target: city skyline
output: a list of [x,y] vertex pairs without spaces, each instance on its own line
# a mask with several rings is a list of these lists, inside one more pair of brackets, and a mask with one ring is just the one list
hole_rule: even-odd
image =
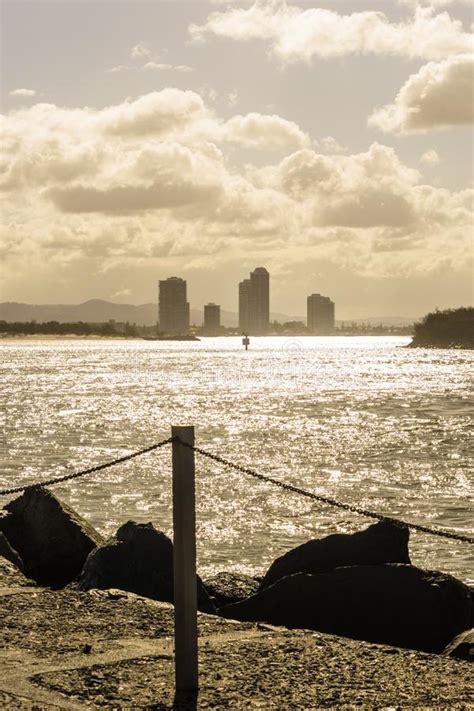
[[276,311],[301,312],[300,305],[315,288],[336,300],[340,319],[399,314],[414,317],[435,309],[472,303],[473,166],[472,5],[459,0],[335,0],[167,3],[3,0],[2,102],[4,114],[1,188],[4,193],[0,300],[33,303],[75,303],[95,298],[138,304],[154,301],[156,274],[181,274],[190,284],[189,300],[204,304],[210,292],[223,309],[236,310],[234,284],[257,263],[265,263],[273,276],[272,305]]
[[[251,271],[249,278],[244,278],[238,285],[238,325],[240,332],[246,335],[265,335],[271,331],[270,306],[270,274],[265,267],[260,266]],[[158,331],[163,334],[184,336],[190,333],[190,304],[187,300],[187,281],[180,277],[172,276],[158,282]],[[309,332],[315,335],[331,335],[335,329],[335,303],[329,297],[314,293],[307,296],[307,305],[306,326]],[[203,309],[203,335],[219,335],[221,328],[221,306],[213,302],[208,302]]]

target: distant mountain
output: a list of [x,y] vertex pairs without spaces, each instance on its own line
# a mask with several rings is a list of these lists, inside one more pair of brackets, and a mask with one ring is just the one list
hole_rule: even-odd
[[157,305],[152,303],[140,305],[118,304],[102,300],[94,299],[78,305],[60,304],[34,305],[22,303],[8,302],[0,304],[0,320],[26,322],[33,320],[40,322],[48,321],[69,322],[75,322],[80,321],[98,323],[108,322],[110,320],[122,321],[144,325],[153,325],[157,319]]
[[[8,302],[0,303],[0,320],[15,322],[28,322],[34,320],[38,322],[52,321],[65,322],[75,322],[79,321],[97,323],[103,323],[112,320],[150,326],[155,324],[157,320],[157,303],[147,303],[139,305],[125,304],[120,304],[98,299],[93,299],[77,305],[65,304],[55,304],[37,305],[14,302]],[[381,316],[362,319],[345,319],[344,323],[368,323],[372,325],[379,324],[397,326],[411,325],[416,319],[412,318],[393,316]],[[238,313],[221,309],[221,321],[224,326],[233,327],[238,327]],[[292,321],[300,321],[305,322],[305,316],[291,316],[277,312],[271,312],[270,318],[281,323]],[[191,309],[190,314],[191,324],[201,325],[203,321],[203,311],[198,309]],[[338,325],[343,321],[337,321]]]

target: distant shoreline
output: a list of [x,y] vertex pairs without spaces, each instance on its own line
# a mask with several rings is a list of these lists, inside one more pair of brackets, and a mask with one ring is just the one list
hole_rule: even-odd
[[[95,340],[106,341],[142,341],[165,342],[198,342],[203,339],[210,338],[220,338],[224,339],[233,338],[241,338],[241,334],[214,336],[199,336],[197,340],[191,339],[180,341],[180,339],[160,339],[156,338],[150,339],[139,337],[121,335],[113,336],[109,336],[89,334],[22,334],[0,333],[0,342],[16,341],[53,341],[60,340],[83,341],[91,341]],[[380,338],[387,337],[408,338],[411,334],[333,334],[325,336],[319,336],[315,334],[293,334],[291,335],[271,334],[255,336],[250,338],[279,338],[288,339],[313,338]]]

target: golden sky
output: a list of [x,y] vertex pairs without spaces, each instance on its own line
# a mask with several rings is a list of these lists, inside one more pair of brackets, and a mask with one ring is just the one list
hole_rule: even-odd
[[212,300],[231,310],[237,310],[237,283],[255,266],[266,266],[271,274],[272,311],[304,315],[306,295],[317,291],[335,299],[338,318],[387,315],[418,316],[435,307],[466,305],[472,302],[473,190],[473,16],[470,2],[401,0],[286,2],[282,0],[192,2],[149,0],[3,0],[2,116],[2,273],[1,300],[41,303],[76,303],[93,297],[137,304],[156,300],[157,280],[176,274],[187,279],[191,304],[195,309]]

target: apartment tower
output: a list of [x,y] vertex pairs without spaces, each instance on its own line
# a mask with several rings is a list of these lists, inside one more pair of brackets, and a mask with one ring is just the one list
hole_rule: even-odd
[[334,333],[335,321],[335,304],[330,298],[319,294],[313,294],[307,297],[307,320],[308,330],[315,335],[328,335]]
[[239,285],[239,327],[242,332],[252,335],[263,335],[267,333],[269,329],[270,318],[269,307],[269,280],[270,276],[267,270],[263,267],[257,267],[250,275],[250,279],[244,279]]
[[216,304],[211,302],[204,306],[204,317],[203,332],[207,335],[218,335],[220,331],[220,306]]
[[159,331],[167,335],[189,335],[190,310],[189,304],[187,301],[187,284],[184,279],[177,277],[171,277],[167,279],[159,281]]

